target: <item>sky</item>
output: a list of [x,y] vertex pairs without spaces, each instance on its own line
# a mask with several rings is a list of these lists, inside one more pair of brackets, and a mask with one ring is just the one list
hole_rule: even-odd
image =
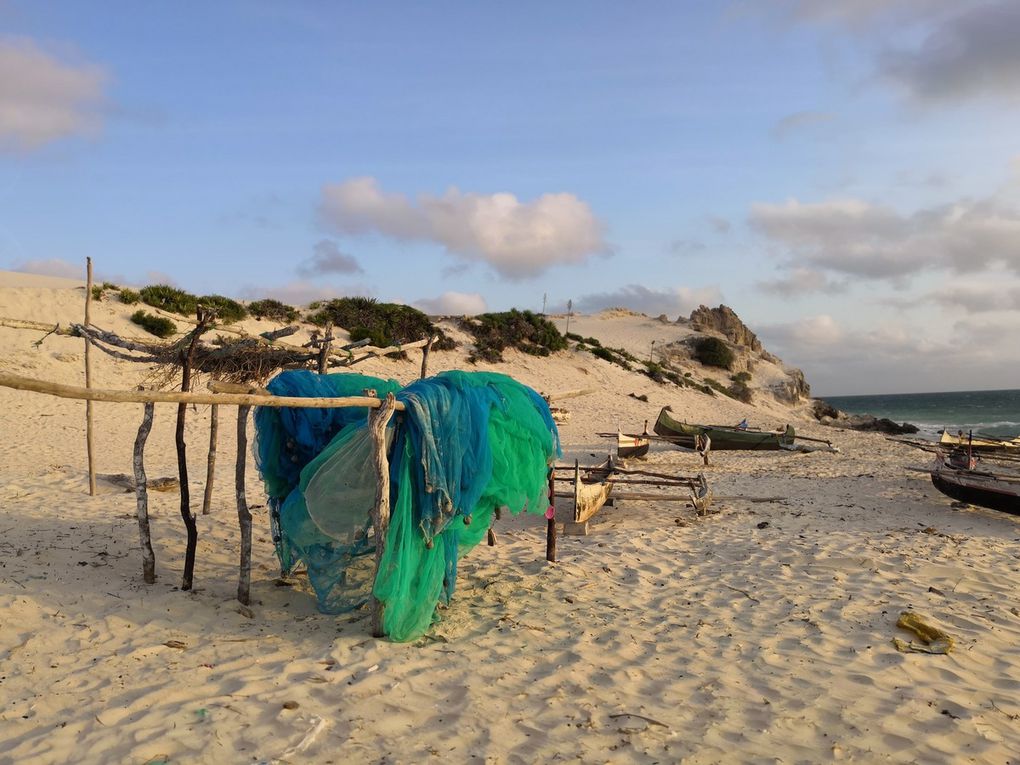
[[677,319],[700,305],[728,304],[788,364],[802,368],[816,395],[1020,388],[1020,2],[1013,0],[731,0],[727,2],[351,2],[85,3],[0,0],[0,268],[80,277],[90,256],[99,278],[136,285],[167,281],[199,294],[278,298],[294,304],[350,294],[408,303],[432,313],[476,313],[511,309],[596,311],[617,306]]

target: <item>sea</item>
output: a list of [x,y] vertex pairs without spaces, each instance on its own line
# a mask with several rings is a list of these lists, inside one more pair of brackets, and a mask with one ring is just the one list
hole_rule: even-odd
[[884,417],[899,423],[908,422],[921,428],[919,434],[932,439],[945,427],[952,432],[959,430],[1001,437],[1012,437],[1020,435],[1020,390],[994,390],[881,395],[827,396],[820,397],[839,410],[853,414],[868,414],[878,417]]

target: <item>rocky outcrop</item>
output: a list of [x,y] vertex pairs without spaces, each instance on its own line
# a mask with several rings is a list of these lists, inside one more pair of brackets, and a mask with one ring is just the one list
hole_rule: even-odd
[[918,427],[906,422],[899,424],[887,418],[880,418],[870,415],[849,415],[833,407],[823,400],[814,400],[813,405],[813,414],[822,424],[835,427],[861,431],[876,432],[892,435],[914,434],[920,431]]
[[732,309],[724,305],[712,309],[702,305],[691,313],[690,320],[692,328],[698,331],[714,331],[720,333],[734,344],[759,353],[763,350],[761,343],[753,332],[743,323]]

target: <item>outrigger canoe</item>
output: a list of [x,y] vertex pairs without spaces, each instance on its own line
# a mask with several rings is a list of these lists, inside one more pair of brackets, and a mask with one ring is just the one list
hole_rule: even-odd
[[774,432],[734,428],[722,426],[689,424],[672,418],[668,407],[664,407],[660,412],[653,429],[655,433],[680,446],[695,448],[698,436],[708,436],[713,451],[726,450],[778,450],[793,448],[796,435],[794,428],[788,424],[784,431]]
[[1000,451],[1010,453],[1020,453],[1020,437],[1009,439],[999,439],[988,436],[970,436],[960,431],[956,434],[952,434],[945,429],[940,434],[939,445],[950,448],[957,447],[970,448],[974,451]]
[[996,473],[970,468],[966,456],[962,464],[948,457],[940,451],[936,453],[936,460],[931,472],[932,483],[940,492],[958,501],[1015,514],[1020,514],[1020,475]]

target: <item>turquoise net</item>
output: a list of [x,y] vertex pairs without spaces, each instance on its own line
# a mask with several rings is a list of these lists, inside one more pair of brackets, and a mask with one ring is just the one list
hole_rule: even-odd
[[358,607],[373,593],[384,605],[384,629],[394,640],[410,640],[423,634],[432,623],[437,605],[454,595],[458,558],[484,539],[496,507],[512,512],[544,512],[548,504],[546,470],[560,452],[557,430],[545,401],[531,389],[506,376],[493,373],[446,372],[396,391],[396,382],[345,374],[320,376],[302,372],[284,372],[268,386],[276,395],[333,396],[361,395],[364,388],[375,388],[380,396],[392,391],[407,408],[391,422],[391,519],[380,569],[375,573],[369,512],[375,501],[375,479],[367,427],[367,409],[259,409],[256,414],[259,463],[269,496],[274,538],[284,573],[303,561],[323,612],[338,613]]

